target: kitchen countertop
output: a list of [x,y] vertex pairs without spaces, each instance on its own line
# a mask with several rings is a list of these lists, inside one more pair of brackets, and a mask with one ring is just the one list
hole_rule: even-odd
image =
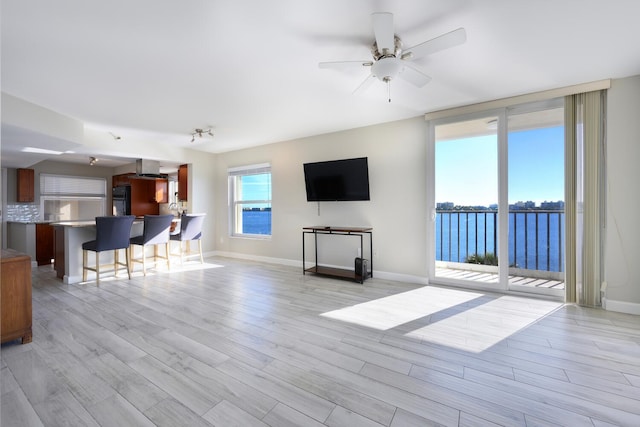
[[46,221],[40,220],[30,221],[12,220],[8,220],[7,223],[27,224],[50,224],[54,222],[52,221]]
[[[76,221],[64,221],[54,222],[50,224],[54,226],[71,227],[77,228],[80,227],[95,227],[97,221],[93,220],[80,220]],[[134,221],[134,224],[143,222],[143,219],[136,218]]]
[[85,227],[94,226],[94,228],[96,224],[95,220],[80,220],[78,221],[63,221],[51,223],[51,225],[55,226],[74,227]]

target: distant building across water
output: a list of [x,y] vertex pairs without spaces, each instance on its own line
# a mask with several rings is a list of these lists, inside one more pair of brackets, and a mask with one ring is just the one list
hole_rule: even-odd
[[[538,207],[534,201],[520,201],[509,205],[509,210],[512,211],[535,210],[541,210],[564,211],[564,201],[542,201]],[[495,211],[499,208],[497,204],[491,204],[488,206],[481,206],[457,205],[453,202],[440,202],[436,204],[437,211]]]

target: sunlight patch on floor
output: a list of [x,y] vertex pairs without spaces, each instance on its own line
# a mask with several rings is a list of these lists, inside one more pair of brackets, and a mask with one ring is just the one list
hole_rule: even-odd
[[[165,263],[159,263],[156,267],[150,262],[147,268],[146,276],[150,276],[162,274],[168,274],[191,271],[203,270],[215,268],[220,268],[225,267],[220,264],[204,263],[196,262],[186,262],[182,265],[178,264],[172,264],[169,270]],[[120,280],[127,280],[128,276],[125,269],[120,269],[116,278],[113,274],[113,271],[105,273],[109,275],[101,275],[100,282],[104,282]],[[145,277],[141,267],[132,272],[130,277]],[[89,279],[87,281],[79,282],[79,284],[84,284],[95,283],[95,275],[89,275]]]
[[[214,268],[220,268],[224,265],[207,263],[201,263],[197,260],[192,262],[186,262],[182,264],[178,263],[172,263],[169,269],[167,268],[166,263],[159,262],[157,266],[147,267],[147,277],[151,274],[168,274],[180,272],[202,270]],[[132,275],[143,275],[142,267],[138,267],[139,269],[133,272]]]
[[562,303],[514,296],[497,296],[469,291],[426,286],[421,288],[324,313],[320,316],[384,331],[392,330],[420,341],[456,348],[471,352],[481,352],[499,343],[546,316],[562,306]]
[[429,324],[416,329],[406,334],[407,336],[421,340],[425,342],[456,348],[471,352],[481,352],[501,342],[532,324],[540,320],[562,306],[562,303],[546,301],[541,301],[509,296],[501,296],[452,315],[441,318],[434,316]]
[[446,289],[427,286],[413,290],[328,312],[321,314],[322,316],[384,331],[400,326],[419,319],[423,319],[450,307],[462,304],[482,296],[484,294],[471,292]]

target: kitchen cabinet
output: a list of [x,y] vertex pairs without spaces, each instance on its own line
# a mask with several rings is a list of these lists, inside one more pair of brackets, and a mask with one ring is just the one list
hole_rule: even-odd
[[168,179],[163,179],[159,178],[161,179],[156,179],[155,184],[155,201],[158,203],[169,203],[168,188]]
[[151,215],[159,215],[159,206],[156,200],[156,181],[153,179],[130,179],[131,187],[131,214],[136,216]]
[[125,186],[130,185],[130,179],[136,175],[132,173],[127,173],[125,174],[113,175],[112,178],[112,187],[123,186]]
[[131,214],[136,216],[151,215],[159,215],[159,203],[168,203],[169,199],[168,194],[168,180],[164,178],[143,178],[133,177],[129,179],[129,184],[131,188],[130,196],[131,198]]
[[0,326],[1,336],[0,340],[2,343],[20,338],[23,344],[32,342],[32,294],[31,271],[31,260],[29,256],[20,252],[10,249],[2,249],[1,253],[0,310]]
[[54,228],[54,269],[56,272],[56,276],[60,279],[64,279],[65,269],[65,244],[64,227],[56,225],[52,228]]
[[54,257],[54,235],[53,226],[46,223],[38,223],[35,225],[36,245],[36,260],[38,266],[51,264],[51,261]]
[[188,164],[184,164],[179,166],[178,173],[178,201],[188,201]]
[[17,187],[16,202],[34,202],[34,193],[35,195],[34,186],[34,169],[30,169],[19,168],[17,171]]

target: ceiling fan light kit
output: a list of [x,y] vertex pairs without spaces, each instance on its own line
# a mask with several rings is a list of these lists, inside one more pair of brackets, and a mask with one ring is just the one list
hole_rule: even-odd
[[380,80],[386,82],[393,79],[401,73],[404,67],[400,61],[393,57],[387,57],[377,61],[372,65],[371,74]]
[[357,66],[371,66],[370,74],[364,82],[357,87],[354,93],[362,91],[369,87],[374,78],[386,83],[390,101],[390,82],[399,76],[410,84],[419,88],[427,84],[432,78],[409,62],[439,51],[462,44],[466,41],[466,33],[463,27],[430,40],[421,43],[403,52],[402,47],[402,40],[394,33],[393,14],[386,12],[372,13],[373,28],[375,39],[371,47],[372,60],[323,62],[319,63],[319,68],[328,68],[339,69]]

